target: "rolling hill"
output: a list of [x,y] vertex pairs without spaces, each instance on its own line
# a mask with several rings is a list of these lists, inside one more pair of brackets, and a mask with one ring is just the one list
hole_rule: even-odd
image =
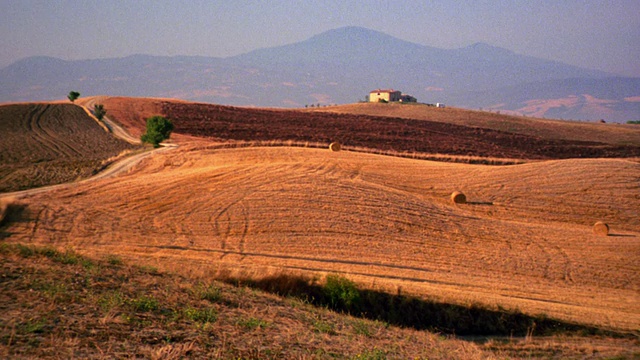
[[127,150],[131,150],[135,147],[113,137],[81,107],[70,104],[46,104],[17,104],[0,106],[0,192],[8,192],[47,185],[63,183],[91,176],[105,165],[112,158]]
[[[458,49],[440,49],[408,42],[376,31],[357,27],[346,27],[325,32],[301,42],[278,47],[262,49],[227,58],[189,57],[184,56],[166,57],[135,55],[123,58],[70,61],[45,57],[35,57],[23,59],[0,70],[0,101],[26,101],[60,99],[73,88],[86,96],[106,94],[141,97],[166,97],[229,105],[283,107],[302,107],[308,104],[338,104],[351,103],[364,98],[370,90],[378,88],[396,88],[415,96],[423,103],[443,102],[453,106],[511,111],[529,115],[574,119],[619,121],[636,120],[640,114],[640,102],[632,100],[640,96],[640,78],[620,78],[615,75],[576,67],[552,61],[520,55],[508,50],[481,43]],[[589,101],[559,102],[569,97],[582,97]],[[532,101],[545,102],[545,106],[532,107]]]
[[[569,160],[500,167],[441,163],[317,149],[292,148],[204,149],[184,146],[146,159],[128,174],[31,196],[20,201],[25,205],[24,220],[9,224],[7,241],[35,244],[50,244],[100,256],[112,254],[171,270],[180,269],[247,271],[258,276],[285,270],[344,274],[367,286],[429,297],[448,302],[517,308],[532,314],[544,313],[555,318],[633,331],[640,322],[637,300],[640,224],[637,217],[639,164],[619,159]],[[600,238],[590,231],[596,219],[610,223],[615,236]],[[461,190],[468,195],[469,204],[454,207],[447,198],[453,190]]]

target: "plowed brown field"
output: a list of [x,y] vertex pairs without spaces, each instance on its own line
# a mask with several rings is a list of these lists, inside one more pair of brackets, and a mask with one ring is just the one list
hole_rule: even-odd
[[607,124],[587,122],[545,119],[499,114],[483,111],[478,111],[456,108],[436,108],[420,104],[380,103],[358,103],[344,105],[306,109],[309,112],[323,112],[394,117],[442,122],[452,124],[490,129],[548,139],[584,141],[623,145],[640,145],[640,131],[637,126],[617,124]]
[[[137,137],[144,130],[146,117],[158,114],[166,116],[175,123],[173,139],[204,138],[220,141],[290,141],[328,144],[337,140],[346,146],[404,153],[420,153],[517,159],[549,159],[619,157],[640,157],[640,130],[631,126],[576,123],[518,118],[487,113],[456,109],[437,109],[420,105],[396,106],[392,104],[362,104],[334,108],[341,113],[328,112],[329,108],[319,111],[258,109],[183,102],[166,99],[142,99],[115,97],[106,97],[99,100],[104,104],[110,118],[120,123]],[[411,119],[411,109],[418,113]],[[368,114],[357,114],[358,111],[368,111]]]
[[[640,163],[616,159],[555,160],[512,166],[487,166],[440,163],[348,152],[280,147],[217,150],[183,145],[179,149],[153,154],[127,174],[26,197],[21,220],[12,222],[2,230],[6,241],[71,247],[88,254],[114,254],[175,271],[203,273],[228,269],[248,271],[258,276],[284,270],[319,274],[330,272],[345,274],[364,286],[466,304],[474,302],[520,310],[532,314],[545,314],[562,319],[620,329],[638,330],[640,321]],[[610,223],[612,236],[596,237],[590,228],[598,219]],[[447,196],[456,189],[467,194],[468,204],[453,205]]]
[[14,104],[0,106],[0,193],[53,184],[63,183],[90,176],[106,160],[128,149],[132,149],[132,146],[115,138],[108,133],[80,107],[72,104]]

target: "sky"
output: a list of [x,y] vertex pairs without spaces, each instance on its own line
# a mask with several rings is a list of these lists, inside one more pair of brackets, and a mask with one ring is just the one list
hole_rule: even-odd
[[50,56],[68,60],[122,57],[134,54],[228,57],[257,49],[299,42],[325,31],[345,26],[361,26],[419,44],[448,49],[458,48],[481,42],[511,50],[518,53],[609,72],[615,75],[640,77],[640,0],[437,0],[433,1],[323,0],[232,0],[0,0],[0,68],[28,56]]

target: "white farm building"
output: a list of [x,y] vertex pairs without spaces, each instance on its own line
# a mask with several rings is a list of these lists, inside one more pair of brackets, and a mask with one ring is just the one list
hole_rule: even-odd
[[369,92],[369,102],[417,102],[416,98],[410,95],[404,94],[399,91],[391,89],[377,89]]

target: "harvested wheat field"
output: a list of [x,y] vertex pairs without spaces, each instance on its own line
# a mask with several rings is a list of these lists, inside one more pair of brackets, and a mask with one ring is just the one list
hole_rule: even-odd
[[[264,148],[218,149],[186,144],[177,149],[150,155],[124,175],[23,197],[21,218],[3,227],[5,241],[66,247],[91,256],[115,255],[168,270],[191,274],[237,272],[259,277],[290,271],[311,274],[339,273],[368,288],[413,295],[458,304],[473,304],[520,310],[529,314],[543,314],[567,321],[620,330],[638,330],[640,322],[640,163],[619,159],[580,159],[545,161],[511,166],[485,166],[431,162],[325,149],[276,147]],[[591,228],[597,220],[610,225],[609,236],[596,236]],[[449,197],[454,190],[466,194],[466,204],[454,204]]]

